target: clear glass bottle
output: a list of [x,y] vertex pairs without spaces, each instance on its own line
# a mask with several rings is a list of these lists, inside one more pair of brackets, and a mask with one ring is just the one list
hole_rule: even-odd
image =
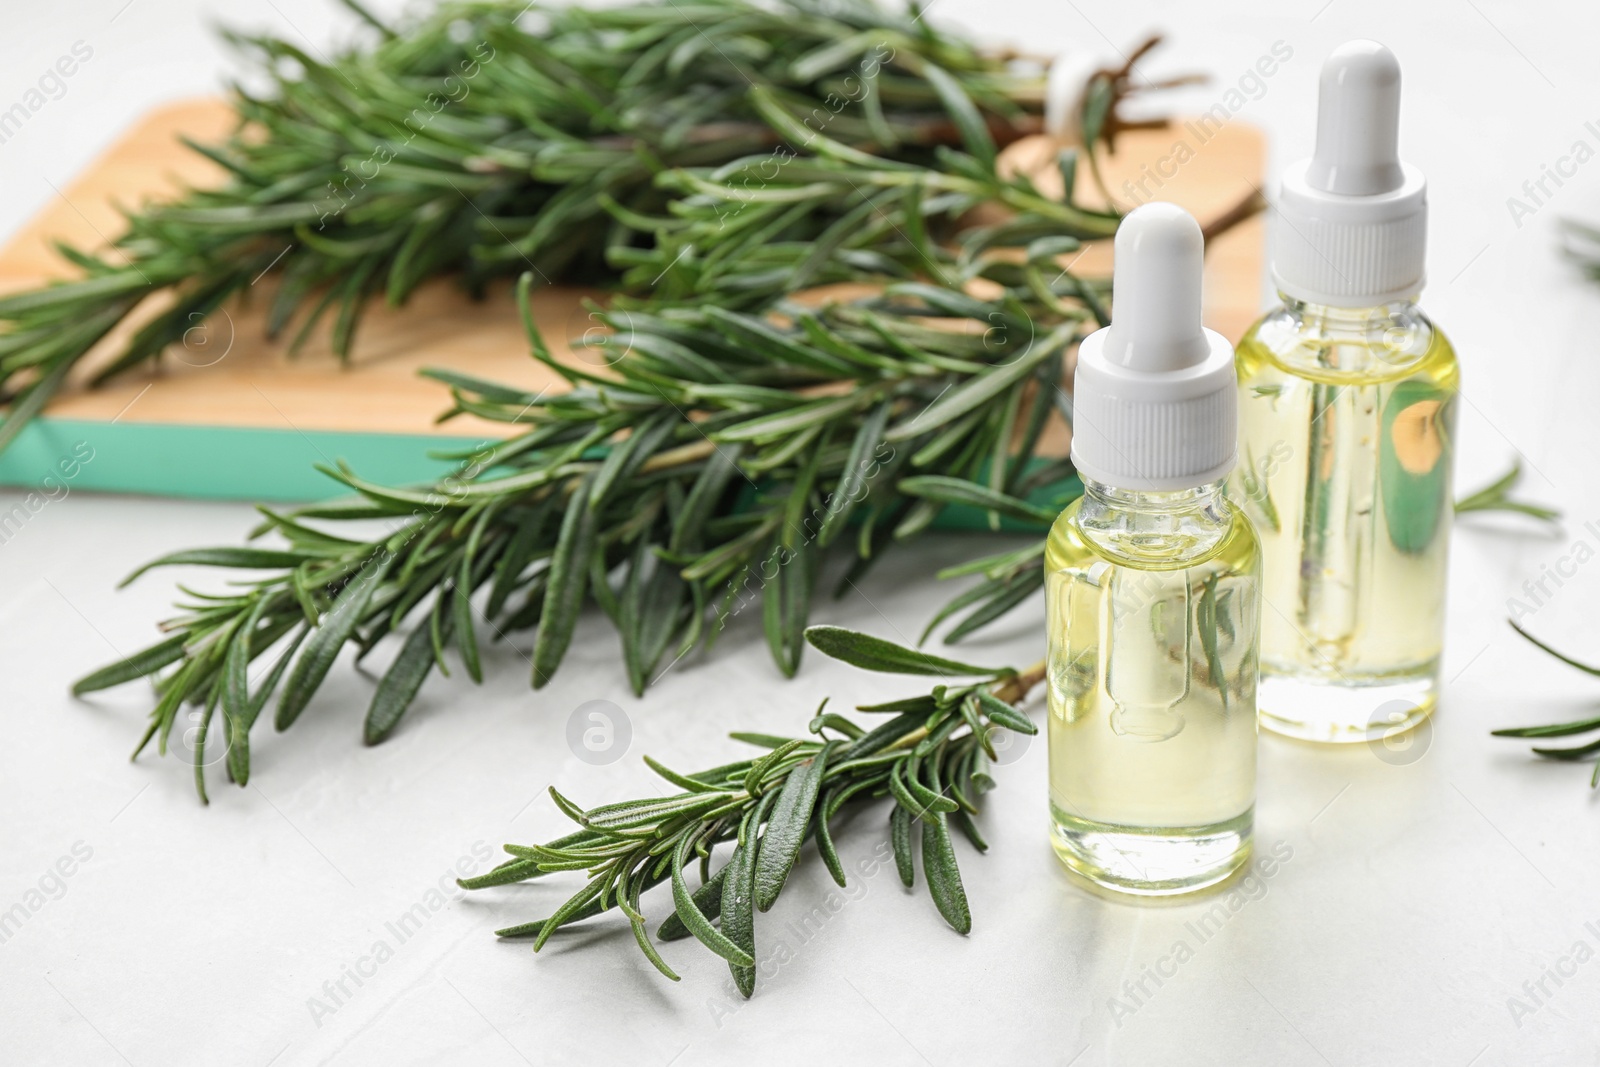
[[1361,741],[1410,728],[1435,709],[1444,626],[1458,366],[1451,344],[1414,304],[1406,300],[1375,308],[1334,308],[1284,297],[1284,304],[1257,323],[1238,344],[1241,449],[1232,492],[1259,529],[1264,561],[1260,704],[1263,725],[1279,733],[1317,741]]
[[1427,211],[1425,178],[1397,155],[1401,75],[1396,56],[1376,41],[1350,41],[1334,50],[1322,66],[1315,154],[1285,169],[1269,258],[1282,301],[1238,343],[1240,455],[1231,490],[1261,533],[1264,568],[1259,705],[1264,728],[1314,742],[1362,742],[1410,729],[1435,709],[1443,633],[1458,367],[1451,345],[1414,303],[1423,286]]
[[1046,552],[1049,653],[1048,689],[1052,832],[1056,852],[1069,868],[1098,884],[1132,894],[1160,895],[1197,889],[1224,879],[1244,861],[1250,848],[1256,773],[1257,726],[1256,705],[1259,550],[1250,522],[1224,497],[1221,481],[1173,492],[1123,491],[1089,480],[1082,498],[1063,513],[1051,529]]
[[1152,203],[1129,214],[1116,234],[1113,321],[1081,343],[1075,376],[1072,455],[1086,492],[1054,522],[1046,550],[1051,830],[1056,853],[1069,870],[1105,888],[1146,897],[1182,893],[1220,882],[1247,860],[1251,842],[1257,737],[1256,696],[1260,566],[1258,541],[1248,519],[1222,491],[1237,452],[1235,353],[1224,338],[1201,327],[1202,236],[1194,219],[1172,204]]

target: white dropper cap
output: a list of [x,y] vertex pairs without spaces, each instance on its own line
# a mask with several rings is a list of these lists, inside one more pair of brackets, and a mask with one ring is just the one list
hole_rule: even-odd
[[1341,45],[1330,54],[1321,71],[1316,144],[1313,158],[1296,163],[1284,173],[1278,200],[1278,216],[1271,247],[1272,273],[1280,291],[1297,299],[1339,307],[1369,307],[1415,296],[1423,287],[1426,234],[1426,182],[1420,171],[1398,159],[1398,127],[1401,75],[1395,55],[1377,42],[1358,40]]
[[1235,465],[1237,409],[1233,348],[1223,336],[1201,326],[1203,235],[1194,218],[1173,203],[1153,202],[1135,209],[1122,222],[1115,236],[1113,323],[1086,338],[1080,346],[1074,384],[1072,459],[1083,476],[1120,489],[1166,491],[1190,488],[1220,479]]

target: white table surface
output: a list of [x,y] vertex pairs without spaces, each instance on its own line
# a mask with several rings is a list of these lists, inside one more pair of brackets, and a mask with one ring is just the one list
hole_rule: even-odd
[[[214,783],[211,807],[197,804],[187,769],[172,759],[125,760],[151,702],[137,686],[77,702],[66,687],[80,673],[149,642],[179,577],[214,584],[217,575],[155,575],[120,593],[113,585],[139,562],[174,548],[235,542],[253,522],[249,507],[75,494],[50,504],[1,545],[0,914],[21,903],[27,918],[0,942],[0,1063],[277,1066],[382,1063],[745,1062],[1506,1065],[1595,1063],[1600,1041],[1600,816],[1583,767],[1540,765],[1488,729],[1594,713],[1600,684],[1533,651],[1506,628],[1507,598],[1584,544],[1600,546],[1594,398],[1600,394],[1600,287],[1582,282],[1554,251],[1558,215],[1600,216],[1600,163],[1588,162],[1519,227],[1506,203],[1581,140],[1600,148],[1600,16],[1592,5],[1474,0],[1149,3],[938,0],[933,15],[1044,51],[1074,41],[1124,47],[1155,26],[1172,33],[1148,74],[1202,68],[1219,78],[1175,103],[1203,110],[1279,39],[1295,54],[1238,116],[1271,131],[1274,168],[1309,152],[1316,67],[1329,48],[1350,36],[1380,36],[1400,54],[1407,76],[1402,151],[1432,179],[1429,308],[1456,340],[1466,371],[1458,483],[1471,488],[1523,456],[1531,495],[1569,509],[1564,533],[1529,537],[1517,522],[1471,521],[1455,537],[1444,708],[1412,758],[1385,762],[1364,746],[1335,752],[1263,740],[1257,832],[1261,851],[1288,857],[1200,937],[1197,924],[1218,899],[1159,909],[1108,903],[1068,885],[1044,841],[1044,745],[1004,769],[981,823],[993,847],[983,858],[958,845],[976,920],[968,939],[947,930],[924,892],[904,893],[888,869],[858,881],[805,937],[796,925],[832,886],[810,856],[758,933],[763,957],[786,945],[751,1002],[729,1000],[723,964],[688,941],[666,947],[681,984],[656,976],[614,918],[559,939],[538,955],[489,931],[546,914],[576,881],[434,897],[456,866],[485,870],[490,848],[564,833],[546,786],[588,803],[658,790],[638,754],[688,766],[738,751],[727,729],[799,730],[822,693],[853,703],[909,690],[809,656],[797,682],[782,683],[749,626],[636,701],[617,680],[615,639],[591,618],[554,684],[534,695],[521,649],[491,651],[486,686],[434,679],[398,736],[375,750],[359,745],[360,720],[373,682],[341,665],[293,732],[258,732],[250,788]],[[9,6],[0,46],[0,110],[80,40],[94,56],[0,151],[0,230],[11,232],[138,114],[160,101],[210,90],[230,63],[204,26],[220,17],[325,42],[349,22],[330,0],[88,0]],[[944,535],[884,566],[853,599],[820,607],[819,620],[908,635],[948,593],[928,576],[984,545]],[[1600,659],[1600,567],[1580,566],[1529,624],[1565,647]],[[598,768],[577,760],[564,742],[570,713],[591,699],[614,700],[632,720],[628,758]],[[969,655],[1026,663],[1042,652],[1041,611],[1034,605],[975,644]],[[856,820],[840,841],[847,864],[871,857],[886,831],[877,813]],[[387,925],[420,903],[426,918],[403,943]],[[1171,974],[1134,999],[1124,990],[1149,968]]]

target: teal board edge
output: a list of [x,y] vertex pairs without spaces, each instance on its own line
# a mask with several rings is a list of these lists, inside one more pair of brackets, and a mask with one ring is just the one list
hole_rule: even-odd
[[312,502],[349,494],[349,489],[314,469],[344,460],[360,476],[381,483],[400,485],[430,481],[448,472],[454,464],[429,453],[470,450],[484,443],[482,439],[449,436],[356,433],[140,423],[112,423],[43,417],[34,420],[0,456],[0,485],[57,497],[64,482],[70,489],[225,501]]
[[[433,481],[459,464],[437,454],[468,452],[487,443],[483,438],[405,434],[384,434],[92,421],[43,417],[35,419],[0,456],[0,485],[49,499],[78,490],[208,500],[283,503],[313,502],[348,495],[348,489],[314,468],[343,462],[364,479],[396,487]],[[934,525],[943,529],[989,530],[986,514],[971,507],[945,507]],[[1071,487],[1062,482],[1034,495],[1035,503],[1077,496],[1075,478]],[[1036,531],[1042,529],[1005,519],[1000,528],[1009,531]]]

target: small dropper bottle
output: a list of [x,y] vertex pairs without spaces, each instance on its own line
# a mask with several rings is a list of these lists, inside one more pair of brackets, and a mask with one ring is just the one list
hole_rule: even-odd
[[1414,726],[1435,708],[1443,631],[1458,366],[1449,342],[1414,303],[1423,285],[1427,186],[1420,171],[1398,160],[1400,68],[1392,52],[1373,41],[1353,41],[1336,48],[1322,67],[1315,155],[1290,167],[1283,177],[1269,256],[1281,302],[1239,341],[1240,464],[1229,489],[1261,533],[1264,568],[1260,706],[1263,727],[1306,740],[1359,743]]
[[1086,489],[1051,527],[1045,561],[1049,619],[1048,684],[1052,839],[1058,855],[1070,870],[1105,888],[1136,895],[1173,895],[1217,883],[1246,861],[1250,847],[1256,772],[1256,691],[1260,569],[1256,533],[1222,491],[1236,454],[1236,388],[1232,348],[1222,336],[1201,326],[1202,233],[1194,219],[1175,205],[1157,202],[1140,207],[1123,219],[1115,239],[1113,322],[1081,343],[1075,376],[1072,456]]

